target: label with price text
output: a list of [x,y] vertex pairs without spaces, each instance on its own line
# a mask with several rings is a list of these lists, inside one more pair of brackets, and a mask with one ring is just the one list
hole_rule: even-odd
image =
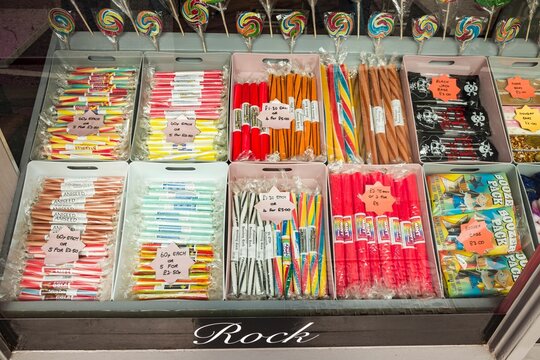
[[259,212],[262,220],[272,221],[277,224],[285,220],[290,220],[292,217],[292,212],[294,205],[290,200],[290,192],[280,192],[275,186],[267,193],[260,193],[260,201],[255,205],[255,209]]
[[467,223],[461,225],[461,232],[457,239],[457,240],[463,244],[464,250],[480,254],[484,254],[493,247],[494,234],[487,228],[485,221],[478,221],[474,218]]
[[378,215],[382,215],[386,212],[392,212],[392,207],[395,201],[395,199],[391,192],[391,187],[382,185],[380,182],[377,182],[373,185],[366,185],[364,194],[358,196],[365,204],[366,212],[374,212]]
[[434,98],[447,102],[458,99],[457,95],[461,91],[457,85],[457,79],[449,77],[448,75],[440,75],[432,78],[431,83],[429,86]]
[[181,279],[189,279],[189,271],[195,262],[190,255],[188,246],[178,247],[174,242],[165,247],[158,249],[155,259],[149,264],[156,272],[155,276],[157,280],[163,280],[168,284],[172,284]]

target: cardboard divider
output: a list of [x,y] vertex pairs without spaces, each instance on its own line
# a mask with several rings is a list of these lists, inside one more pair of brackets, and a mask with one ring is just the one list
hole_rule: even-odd
[[[58,83],[61,79],[61,75],[66,74],[66,68],[83,67],[122,67],[129,66],[137,68],[135,95],[128,111],[131,111],[131,115],[126,121],[125,125],[127,132],[125,141],[127,146],[124,154],[118,159],[113,161],[121,160],[128,161],[130,154],[133,123],[135,116],[138,92],[139,88],[139,80],[142,57],[143,52],[137,51],[81,51],[59,50],[55,52],[43,103],[41,111],[52,108],[54,104],[53,100],[57,93],[59,87]],[[40,149],[44,146],[42,133],[47,131],[47,126],[40,117],[35,133],[33,145],[30,157],[31,160],[40,160],[44,159],[40,155]],[[67,159],[65,160],[47,160],[60,162],[87,161],[84,159]]]
[[137,215],[138,201],[144,193],[145,186],[151,181],[201,181],[212,179],[218,184],[216,202],[223,206],[219,209],[220,213],[217,217],[221,220],[222,231],[217,237],[218,246],[221,250],[220,257],[222,268],[222,277],[218,281],[219,287],[214,291],[219,294],[219,299],[222,299],[224,283],[223,276],[224,272],[225,250],[224,243],[225,233],[226,195],[228,167],[226,163],[157,163],[134,161],[129,166],[129,173],[126,194],[126,208],[122,234],[122,238],[116,275],[113,300],[131,300],[129,296],[133,270],[137,260],[138,245],[135,237],[137,229]]
[[[142,160],[148,160],[144,153],[144,125],[145,118],[144,113],[144,109],[149,100],[151,76],[150,68],[154,68],[158,71],[165,71],[169,72],[182,71],[226,70],[228,76],[224,79],[227,87],[224,101],[225,107],[224,122],[225,142],[224,149],[228,149],[228,135],[227,133],[229,96],[230,92],[230,53],[207,53],[163,52],[145,52],[143,59],[140,91],[137,115],[130,159],[133,161]],[[200,162],[198,161],[188,161],[191,162]],[[180,161],[171,161],[174,162],[182,162]]]
[[525,212],[527,217],[528,224],[535,247],[537,247],[539,243],[539,235],[536,230],[536,222],[533,217],[531,205],[528,199],[525,186],[521,175],[524,175],[530,177],[540,172],[540,164],[520,164],[516,165],[519,176],[519,181],[521,189],[521,194],[523,199]]
[[229,209],[227,222],[228,226],[227,255],[226,278],[224,292],[226,298],[229,292],[230,280],[230,276],[232,229],[233,190],[230,184],[242,179],[277,179],[277,181],[285,177],[289,179],[297,177],[303,182],[308,182],[315,185],[319,188],[322,195],[322,219],[324,226],[324,233],[326,242],[325,247],[326,252],[328,292],[331,299],[335,299],[335,287],[333,265],[331,253],[329,228],[327,211],[328,207],[328,193],[327,176],[328,172],[327,168],[324,164],[316,163],[290,164],[236,162],[229,165],[228,209]]
[[[229,101],[230,101],[229,124],[229,144],[232,144],[232,132],[234,128],[234,117],[233,94],[234,84],[238,82],[255,82],[268,81],[269,72],[267,63],[287,62],[294,66],[293,68],[297,66],[301,69],[313,73],[316,78],[320,125],[320,136],[321,154],[319,162],[326,162],[326,144],[324,126],[324,116],[322,88],[320,70],[320,58],[318,54],[287,54],[235,53],[231,56],[231,85]],[[232,155],[232,147],[229,148],[229,161],[233,162]],[[299,161],[285,160],[280,163],[291,163]]]
[[[417,179],[417,191],[418,191],[424,235],[431,275],[437,297],[443,297],[443,291],[434,241],[433,240],[431,225],[428,208],[428,195],[424,183],[424,172],[422,166],[415,164],[391,165],[366,165],[344,164],[339,169],[339,173],[351,173],[355,171],[367,172],[378,171],[384,172],[387,169],[408,171],[414,173]],[[328,185],[329,189],[330,220],[333,218],[332,207],[332,199],[330,185]],[[331,247],[333,248],[335,231],[333,221],[330,221],[331,225]],[[335,268],[335,256],[334,258],[334,270]],[[333,172],[330,170],[329,175]],[[356,194],[351,195],[356,196]]]
[[[498,151],[498,162],[504,162],[508,163],[512,162],[512,157],[501,112],[498,106],[498,102],[496,90],[493,82],[488,63],[487,58],[482,56],[463,56],[445,57],[428,56],[406,55],[403,59],[401,74],[402,85],[407,116],[409,122],[408,127],[412,144],[411,145],[413,158],[414,162],[423,163],[420,159],[418,136],[414,119],[413,105],[409,87],[409,83],[408,72],[415,72],[425,74],[474,75],[479,76],[480,86],[479,95],[481,103],[488,115],[491,135],[488,139]],[[451,163],[461,163],[465,164],[478,163],[478,161],[451,161]]]
[[29,225],[26,221],[29,208],[35,199],[41,186],[41,181],[45,178],[88,178],[108,176],[119,176],[124,178],[124,187],[117,217],[116,232],[111,258],[112,260],[110,273],[103,284],[105,294],[104,298],[110,299],[112,295],[113,282],[121,234],[122,224],[124,216],[124,201],[126,194],[126,179],[128,171],[128,163],[119,161],[107,162],[66,162],[32,161],[28,165],[18,213],[9,253],[6,262],[7,266],[1,286],[1,294],[7,294],[8,290],[5,286],[14,285],[14,281],[20,266],[24,249],[20,252]]

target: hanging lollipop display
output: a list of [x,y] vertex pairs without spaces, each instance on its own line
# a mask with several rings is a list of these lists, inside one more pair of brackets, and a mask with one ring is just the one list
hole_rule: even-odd
[[70,37],[75,30],[75,22],[73,18],[69,12],[61,8],[54,8],[49,11],[48,15],[48,19],[49,25],[55,34],[60,40],[62,45],[66,49],[70,49]]
[[127,0],[113,0],[113,2],[123,13],[127,15],[131,22],[137,34],[139,34],[139,31],[137,27]]
[[225,15],[225,11],[226,11],[228,6],[229,0],[203,0],[208,6],[219,11],[222,19],[223,24],[227,37],[229,37],[228,27],[227,27]]
[[342,43],[347,40],[347,39],[352,32],[354,25],[353,17],[352,14],[344,12],[326,12],[324,15],[325,26],[328,33],[331,38],[334,39],[336,51],[336,58],[340,53]]
[[307,21],[307,18],[305,14],[299,11],[294,11],[288,14],[281,14],[277,16],[279,23],[280,30],[285,39],[288,40],[289,44],[290,51],[292,54],[297,38],[302,35],[305,29]]
[[433,15],[425,15],[421,17],[413,20],[412,27],[412,34],[415,41],[419,44],[418,49],[418,54],[421,54],[424,44],[424,42],[432,38],[436,33],[439,27],[439,23],[437,17]]
[[159,51],[159,43],[158,39],[162,32],[163,27],[163,23],[161,17],[156,13],[148,10],[144,10],[139,12],[136,19],[136,27],[138,28],[139,32],[149,37],[151,40],[157,51]]
[[443,16],[440,18],[444,17],[443,30],[443,40],[445,40],[449,24],[450,15],[454,10],[457,6],[453,6],[457,3],[457,0],[436,0],[436,1],[440,8],[440,12]]
[[532,22],[536,13],[539,4],[539,0],[527,0],[528,5],[529,9],[528,25],[525,38],[525,41],[528,41],[530,33]]
[[459,44],[459,55],[462,55],[469,43],[473,40],[479,37],[479,36],[482,31],[485,22],[485,18],[482,18],[470,16],[463,16],[465,17],[458,18],[455,30],[455,38]]
[[316,20],[316,10],[315,12],[316,5],[318,0],[308,0],[311,10],[312,22],[313,30],[313,34],[315,38],[317,37]]
[[96,17],[96,22],[97,26],[102,33],[113,43],[115,50],[118,50],[118,41],[117,37],[123,33],[124,27],[124,19],[122,15],[118,12],[112,9],[108,8],[104,8],[99,11]]
[[475,0],[476,3],[489,14],[488,22],[484,39],[485,42],[487,40],[492,23],[493,19],[493,16],[496,10],[510,3],[513,0]]
[[392,0],[393,3],[399,18],[400,26],[400,39],[403,39],[404,29],[405,22],[410,12],[410,9],[413,1],[411,0]]
[[269,28],[270,36],[273,37],[272,20],[272,16],[273,10],[276,0],[259,0],[263,7],[269,20]]
[[372,14],[368,21],[368,33],[369,37],[373,39],[376,54],[380,54],[382,52],[381,41],[392,33],[394,28],[394,19],[392,14],[381,12],[376,13]]
[[238,13],[237,18],[236,25],[237,31],[244,39],[249,52],[252,52],[253,43],[256,38],[259,37],[262,32],[263,25],[264,21],[264,15],[260,13],[246,11]]
[[85,26],[90,33],[90,34],[94,35],[86,19],[82,13],[75,0],[70,0],[71,3],[74,8],[78,14],[81,18]]
[[177,24],[183,36],[184,36],[184,32],[183,27],[180,20],[179,14],[177,9],[179,8],[179,7],[176,0],[159,0],[162,6],[169,11],[172,16]]
[[206,4],[199,0],[188,0],[183,3],[182,9],[182,14],[187,23],[196,31],[200,38],[204,52],[207,52],[206,44],[205,41],[204,32],[208,23],[209,16],[209,12]]
[[498,56],[501,56],[503,52],[506,45],[511,42],[516,38],[519,33],[521,26],[521,21],[519,18],[509,17],[511,18],[500,20],[497,24],[495,30],[495,34],[494,38],[495,42],[499,48]]

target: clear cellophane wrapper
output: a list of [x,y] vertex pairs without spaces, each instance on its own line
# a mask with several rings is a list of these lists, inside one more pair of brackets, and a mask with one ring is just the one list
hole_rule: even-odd
[[[84,300],[105,301],[110,300],[113,280],[115,252],[117,244],[117,229],[124,185],[124,177],[71,178],[41,178],[35,185],[35,197],[20,205],[25,208],[24,219],[15,230],[13,238],[14,244],[8,257],[6,272],[2,286],[2,294],[12,300],[28,301],[45,300]],[[76,261],[58,264],[49,264],[42,246],[46,245],[53,233],[58,232],[66,227],[80,236],[80,240],[84,245]]]
[[[221,69],[208,71],[181,71],[177,73],[157,71],[155,67],[150,67],[144,72],[147,78],[143,79],[143,83],[148,84],[141,95],[143,100],[142,115],[139,121],[141,136],[135,137],[133,158],[137,160],[164,161],[225,161],[227,157],[227,121],[229,70],[226,66]],[[191,120],[195,119],[195,125],[200,132],[194,137],[193,141],[183,144],[177,144],[167,139],[166,131],[168,121],[176,119],[182,115]]]
[[[243,178],[235,180],[232,184],[232,207],[230,216],[232,216],[230,266],[228,293],[228,299],[291,300],[314,299],[328,299],[330,294],[327,265],[327,250],[325,240],[324,213],[321,191],[315,180],[296,177],[288,177],[284,171],[281,178]],[[277,222],[262,219],[260,212],[255,208],[262,200],[260,194],[270,192],[274,186],[288,197],[292,211],[290,219]]]
[[[424,231],[429,232],[430,226],[422,222],[418,190],[418,175],[405,165],[381,166],[351,165],[345,166],[336,164],[330,168],[330,199],[332,214],[336,285],[337,298],[345,299],[434,298],[439,292],[431,274],[436,274],[436,262],[429,258]],[[384,186],[394,200],[390,207],[386,206],[379,212],[374,211],[367,197],[379,192],[377,186]]]
[[[129,158],[130,133],[131,121],[133,117],[139,71],[136,67],[80,67],[64,66],[61,72],[53,75],[50,81],[55,81],[57,88],[51,99],[52,106],[43,109],[41,113],[37,131],[38,135],[37,159],[54,160],[124,160]],[[77,135],[68,125],[74,121],[76,117],[84,115],[88,111],[93,111],[96,115],[103,116],[103,124],[96,132],[85,135]]]
[[[122,248],[120,267],[117,274],[115,294],[119,294],[120,298],[132,300],[219,300],[223,298],[223,222],[225,206],[219,195],[220,185],[214,180],[152,180],[148,179],[137,184],[132,193],[136,199],[135,208],[125,217],[124,238],[126,242]],[[173,243],[180,247],[188,247],[193,264],[189,269],[189,277],[176,279],[172,284],[156,277],[156,273],[150,264],[154,260],[159,249],[167,246]]]

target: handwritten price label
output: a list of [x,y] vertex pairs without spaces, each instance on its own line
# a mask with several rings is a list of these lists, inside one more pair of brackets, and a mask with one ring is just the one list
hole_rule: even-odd
[[82,115],[78,115],[74,116],[74,120],[67,125],[68,131],[71,134],[79,136],[86,136],[96,134],[98,133],[100,128],[104,127],[104,115],[97,115],[93,110],[88,110]]
[[381,182],[377,182],[373,185],[366,185],[364,194],[358,196],[365,204],[367,212],[374,212],[378,215],[382,215],[386,212],[391,212],[395,199],[392,195],[390,186],[385,186],[380,183]]
[[522,77],[517,76],[517,77],[507,79],[507,85],[505,88],[513,98],[524,99],[529,99],[535,96],[535,90],[532,86],[529,80],[520,78]]
[[260,193],[260,201],[255,205],[255,209],[259,212],[262,220],[272,221],[277,224],[284,220],[288,220],[292,218],[292,212],[294,205],[290,200],[290,192],[281,192],[275,187],[274,187],[267,193]]
[[201,132],[196,126],[195,119],[188,119],[185,115],[181,115],[177,118],[172,120],[168,120],[167,125],[164,131],[166,136],[166,141],[171,142],[177,144],[181,144],[192,143],[197,135]]
[[264,103],[260,112],[257,118],[261,121],[262,127],[266,127],[274,129],[290,129],[291,125],[290,106],[282,103],[276,100],[269,103]]
[[520,126],[524,129],[534,132],[540,130],[540,111],[536,108],[530,108],[529,106],[525,105],[523,108],[515,110],[515,120],[519,122]]
[[49,234],[49,239],[41,248],[45,254],[45,265],[59,265],[76,261],[79,259],[80,251],[86,246],[81,240],[81,231],[73,231],[66,226],[63,226],[56,231],[51,231]]
[[483,254],[491,249],[493,246],[494,235],[487,227],[485,221],[478,221],[474,218],[467,223],[461,225],[461,232],[457,239],[457,240],[463,244],[465,250],[479,254]]
[[431,83],[429,87],[435,99],[439,99],[445,102],[457,100],[457,96],[460,91],[459,87],[457,85],[457,79],[451,78],[447,75],[442,75],[437,77],[433,77]]
[[181,279],[185,279],[189,278],[189,271],[195,262],[190,255],[188,247],[178,247],[175,243],[171,243],[167,247],[158,249],[155,259],[149,264],[156,272],[155,276],[157,280],[163,280],[168,284],[172,284]]

